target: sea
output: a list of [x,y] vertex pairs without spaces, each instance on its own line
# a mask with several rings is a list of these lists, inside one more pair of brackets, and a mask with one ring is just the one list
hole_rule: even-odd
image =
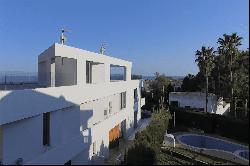
[[[1,72],[0,70],[0,84],[10,84],[27,83],[37,83],[38,81],[38,74],[35,72]],[[123,79],[123,75],[118,74],[114,74],[109,78],[112,80],[121,80]],[[167,76],[174,80],[181,80],[185,77],[183,76]],[[142,76],[142,79],[145,80],[154,80],[155,78],[155,76]]]

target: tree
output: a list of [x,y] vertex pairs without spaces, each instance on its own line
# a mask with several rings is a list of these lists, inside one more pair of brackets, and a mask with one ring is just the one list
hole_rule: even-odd
[[[236,117],[236,111],[241,109],[243,109],[239,107],[244,107],[245,111],[245,116],[248,115],[249,105],[248,106],[249,96],[248,92],[249,88],[249,49],[240,51],[239,47],[241,44],[242,37],[237,36],[237,34],[235,33],[231,35],[224,34],[222,38],[219,38],[217,43],[219,44],[216,53],[216,57],[214,54],[214,59],[211,63],[212,66],[210,68],[210,64],[205,63],[205,59],[203,59],[203,52],[209,48],[204,47],[199,51],[197,51],[196,60],[200,71],[195,75],[188,75],[184,78],[182,86],[182,91],[203,91],[203,89],[208,89],[208,91],[215,94],[220,97],[223,97],[225,100],[230,99],[231,107],[231,112],[235,114],[234,116]],[[209,80],[208,84],[204,84],[206,77],[206,65],[208,65]],[[237,103],[243,101],[245,106],[238,107]]]
[[158,104],[161,105],[164,103],[166,103],[166,100],[165,100],[167,93],[166,94],[166,89],[169,85],[170,83],[171,85],[170,78],[166,77],[163,73],[161,76],[158,72],[156,72],[156,76],[155,80],[150,82],[149,86],[151,90],[151,93],[153,93],[152,98],[153,98],[153,102]]
[[204,80],[203,82],[204,79],[202,75],[200,73],[200,72],[196,75],[189,74],[185,77],[184,78],[182,82],[181,89],[184,92],[192,92],[201,91],[203,88],[203,84]]
[[197,62],[201,73],[203,75],[206,77],[206,111],[207,113],[208,95],[208,77],[210,76],[213,69],[215,65],[214,66],[215,52],[213,47],[207,47],[207,49],[204,45],[201,49],[196,51],[196,58],[195,62]]
[[133,74],[132,76],[131,74],[131,79],[134,80],[142,79],[142,75],[137,75]]
[[166,98],[168,102],[169,100],[169,93],[174,91],[174,88],[172,84],[169,84],[166,89]]
[[236,112],[234,106],[235,105],[234,100],[234,69],[233,67],[236,59],[239,54],[239,47],[243,38],[238,36],[236,33],[234,33],[231,35],[224,34],[222,38],[219,38],[217,43],[219,44],[218,51],[222,56],[225,56],[225,63],[228,65],[230,73],[230,86],[231,90],[230,101],[231,101],[230,108],[232,111],[235,111],[235,115],[236,117]]

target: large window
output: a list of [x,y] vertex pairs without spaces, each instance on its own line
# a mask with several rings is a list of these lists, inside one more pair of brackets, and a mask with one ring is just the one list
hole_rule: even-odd
[[43,145],[48,146],[50,146],[50,114],[49,112],[47,113],[43,113]]
[[110,65],[110,81],[125,81],[126,79],[126,68],[123,66],[114,65]]
[[86,83],[92,83],[92,62],[90,61],[86,61]]
[[123,92],[119,95],[121,95],[121,109],[126,108],[126,92]]

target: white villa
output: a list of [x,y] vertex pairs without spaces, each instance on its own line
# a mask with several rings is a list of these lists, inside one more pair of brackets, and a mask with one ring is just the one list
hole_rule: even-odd
[[[187,108],[195,108],[200,110],[201,111],[205,111],[206,103],[206,94],[201,92],[170,92],[169,95],[169,103],[170,105],[174,105],[178,107]],[[228,112],[230,108],[230,103],[225,103],[222,98],[217,99],[217,97],[215,94],[209,93],[208,96],[208,107],[207,109],[208,113],[213,113],[222,115],[226,115]]]
[[[141,120],[141,108],[145,103],[145,99],[141,97],[141,85],[140,80],[131,80],[131,74],[132,62],[127,61],[88,51],[56,43],[39,55],[38,60],[38,71],[39,83],[42,88],[6,91],[0,91],[0,163],[5,165],[11,164],[92,164],[109,157],[109,146],[110,142],[119,138],[127,138]],[[111,75],[111,68],[121,68],[124,72],[122,80],[112,80]]]

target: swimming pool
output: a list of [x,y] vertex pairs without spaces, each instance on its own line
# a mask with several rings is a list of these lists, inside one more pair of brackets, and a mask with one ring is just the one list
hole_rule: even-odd
[[226,140],[221,139],[210,136],[197,134],[181,134],[176,137],[177,140],[183,147],[196,151],[210,155],[218,157],[225,159],[243,164],[249,164],[249,147],[231,142]]

